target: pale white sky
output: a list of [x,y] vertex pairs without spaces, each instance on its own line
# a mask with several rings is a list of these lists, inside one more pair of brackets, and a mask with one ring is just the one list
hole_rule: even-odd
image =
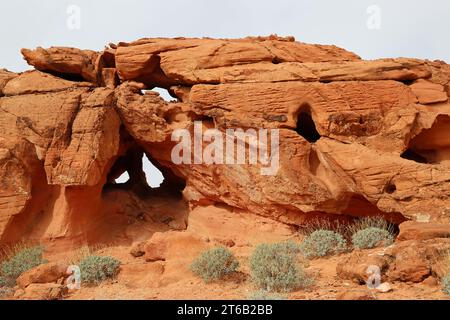
[[[268,35],[272,33],[295,36],[297,40],[311,43],[334,44],[350,50],[367,59],[404,56],[445,60],[450,63],[450,42],[448,38],[450,27],[450,0],[286,0],[221,0],[126,0],[10,0],[1,2],[0,32],[1,36],[0,66],[15,71],[21,71],[27,68],[19,53],[20,48],[47,47],[53,45],[72,46],[89,49],[101,49],[110,42],[131,41],[141,37],[163,36],[168,37],[182,36],[193,37],[241,37],[251,35]],[[67,8],[71,5],[77,5],[81,11],[80,29],[70,30],[67,26]],[[366,24],[369,17],[366,9],[374,4],[381,10],[380,29],[369,29]]]
[[[13,71],[22,71],[28,69],[19,52],[20,48],[59,46],[72,46],[86,49],[101,50],[108,42],[130,41],[143,37],[174,37],[178,36],[193,37],[222,37],[233,38],[254,35],[293,35],[297,40],[310,43],[334,44],[354,52],[366,59],[401,56],[444,60],[450,63],[450,0],[273,0],[220,0],[126,0],[2,0],[0,6],[0,33],[1,37],[0,66]],[[70,29],[67,22],[73,17],[67,11],[72,4],[80,9],[80,29]]]

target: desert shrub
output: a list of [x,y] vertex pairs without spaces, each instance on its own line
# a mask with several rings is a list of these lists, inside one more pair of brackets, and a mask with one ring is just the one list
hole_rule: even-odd
[[323,257],[328,255],[340,253],[346,250],[347,247],[346,242],[342,236],[338,233],[330,230],[316,230],[307,237],[304,240],[300,245],[300,250],[306,258],[312,258]]
[[285,243],[261,244],[256,247],[250,258],[250,267],[252,279],[260,288],[270,291],[289,291],[298,288],[307,286],[312,283],[312,279],[306,274],[298,262],[297,256],[299,252],[299,246],[292,242]]
[[25,248],[17,252],[13,256],[6,260],[1,264],[1,274],[5,283],[10,283],[19,277],[23,273],[39,265],[48,262],[42,258],[44,248],[40,246],[35,246],[33,247]]
[[6,278],[2,276],[0,276],[0,287],[4,287],[7,286],[7,278]]
[[444,278],[443,276],[442,282],[442,286],[443,290],[446,294],[450,295],[450,273],[448,273]]
[[391,235],[395,235],[395,225],[385,220],[383,217],[376,216],[374,217],[366,217],[360,218],[347,225],[346,230],[346,234],[350,235],[350,237],[359,231],[369,228],[377,228],[387,230]]
[[14,287],[15,285],[15,279],[8,277],[0,276],[0,288],[3,287]]
[[318,230],[326,230],[333,231],[337,233],[342,234],[346,233],[348,224],[344,224],[338,218],[332,219],[325,217],[317,217],[310,220],[301,225],[298,230],[301,235],[308,236]]
[[119,273],[120,261],[114,258],[106,256],[89,255],[81,260],[79,266],[81,274],[81,282],[92,285],[98,284],[106,279],[115,277]]
[[224,247],[220,246],[215,248],[205,251],[198,256],[193,262],[191,266],[191,270],[198,276],[202,278],[205,282],[209,282],[215,280],[221,279],[226,275],[232,273],[236,271],[239,265],[239,263],[230,250]]
[[276,293],[272,293],[268,291],[264,290],[259,290],[255,292],[253,292],[248,296],[248,300],[284,300],[287,298],[282,295]]
[[352,243],[354,247],[361,249],[366,249],[373,248],[379,246],[387,246],[393,243],[394,238],[392,234],[388,230],[375,227],[368,227],[370,228],[363,229],[358,231],[352,235]]

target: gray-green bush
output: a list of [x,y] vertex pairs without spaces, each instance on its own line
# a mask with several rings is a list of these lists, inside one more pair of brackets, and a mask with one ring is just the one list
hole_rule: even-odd
[[8,282],[7,278],[6,278],[2,276],[0,276],[0,287],[6,287],[8,283]]
[[282,291],[286,292],[298,288],[302,288],[311,284],[312,280],[305,272],[298,262],[297,258],[299,251],[298,245],[292,242],[284,242],[286,243],[261,244],[256,247],[250,258],[250,266],[251,276],[254,283],[264,290],[271,291]]
[[0,277],[0,287],[13,287],[15,284],[15,279],[7,277],[1,276]]
[[376,227],[369,227],[358,231],[352,235],[352,243],[354,247],[361,249],[367,249],[376,247],[381,246],[388,246],[393,243],[394,238],[392,234],[388,230]]
[[450,273],[448,273],[444,278],[443,276],[442,282],[442,286],[443,290],[446,294],[450,295]]
[[218,280],[224,277],[225,275],[230,274],[235,272],[239,266],[239,263],[230,250],[224,247],[220,246],[215,248],[205,251],[196,258],[191,265],[191,270],[198,276],[202,278],[205,282],[209,282],[214,280]]
[[13,256],[1,264],[0,270],[3,281],[7,286],[14,282],[21,274],[39,265],[48,262],[43,259],[43,254],[44,248],[40,246],[35,246],[33,247],[25,248],[19,251]]
[[81,281],[86,284],[95,285],[107,279],[115,277],[118,273],[120,268],[120,261],[114,258],[107,256],[103,256],[89,255],[80,261],[79,265],[81,274]]
[[346,241],[340,234],[330,230],[317,230],[308,235],[300,245],[300,250],[303,255],[307,258],[312,258],[323,257],[329,255],[341,253],[347,249]]

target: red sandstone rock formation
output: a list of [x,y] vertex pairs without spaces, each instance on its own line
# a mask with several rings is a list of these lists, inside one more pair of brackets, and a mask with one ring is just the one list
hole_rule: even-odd
[[[108,236],[125,224],[129,215],[147,214],[153,200],[171,202],[174,210],[169,226],[174,229],[185,229],[186,202],[192,206],[219,203],[298,226],[311,217],[338,215],[345,217],[372,215],[382,215],[396,223],[426,217],[429,221],[449,223],[450,213],[450,66],[443,62],[402,58],[364,61],[354,54],[334,46],[304,44],[293,39],[271,36],[233,40],[223,39],[143,39],[130,43],[111,44],[102,52],[59,47],[22,51],[24,57],[36,70],[17,74],[0,69],[0,243],[11,242],[21,239],[38,239],[49,242],[56,239],[69,239],[70,243],[93,242]],[[205,127],[225,128],[276,128],[280,130],[280,168],[275,176],[260,176],[260,167],[253,165],[175,165],[170,158],[172,148],[171,133],[178,128],[192,129],[194,120],[202,120]],[[140,160],[144,152],[165,175],[165,183],[156,191],[146,186]],[[176,101],[167,102],[149,89],[156,87],[167,88]],[[127,170],[131,181],[121,186],[109,183]]]

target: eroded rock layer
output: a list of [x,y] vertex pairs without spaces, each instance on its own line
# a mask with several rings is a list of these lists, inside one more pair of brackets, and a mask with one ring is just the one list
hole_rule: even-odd
[[[126,224],[127,215],[146,213],[153,199],[168,197],[182,213],[171,218],[174,228],[185,228],[181,200],[193,206],[218,203],[299,226],[312,217],[339,215],[343,217],[381,215],[396,223],[406,220],[427,220],[449,223],[450,216],[450,66],[443,62],[402,58],[365,61],[352,53],[334,46],[304,44],[293,39],[271,36],[240,39],[143,39],[130,43],[111,44],[102,52],[60,47],[21,50],[24,58],[36,69],[19,74],[0,69],[0,243],[22,239],[95,241],[108,226]],[[279,169],[275,175],[261,176],[260,165],[190,164],[174,164],[170,156],[176,142],[170,139],[175,129],[193,130],[196,120],[202,121],[203,129],[279,129]],[[156,191],[146,185],[141,160],[145,153],[166,177],[163,185]],[[166,88],[175,99],[169,103],[151,90],[155,87]],[[130,182],[119,186],[112,181],[125,171],[129,172]]]

